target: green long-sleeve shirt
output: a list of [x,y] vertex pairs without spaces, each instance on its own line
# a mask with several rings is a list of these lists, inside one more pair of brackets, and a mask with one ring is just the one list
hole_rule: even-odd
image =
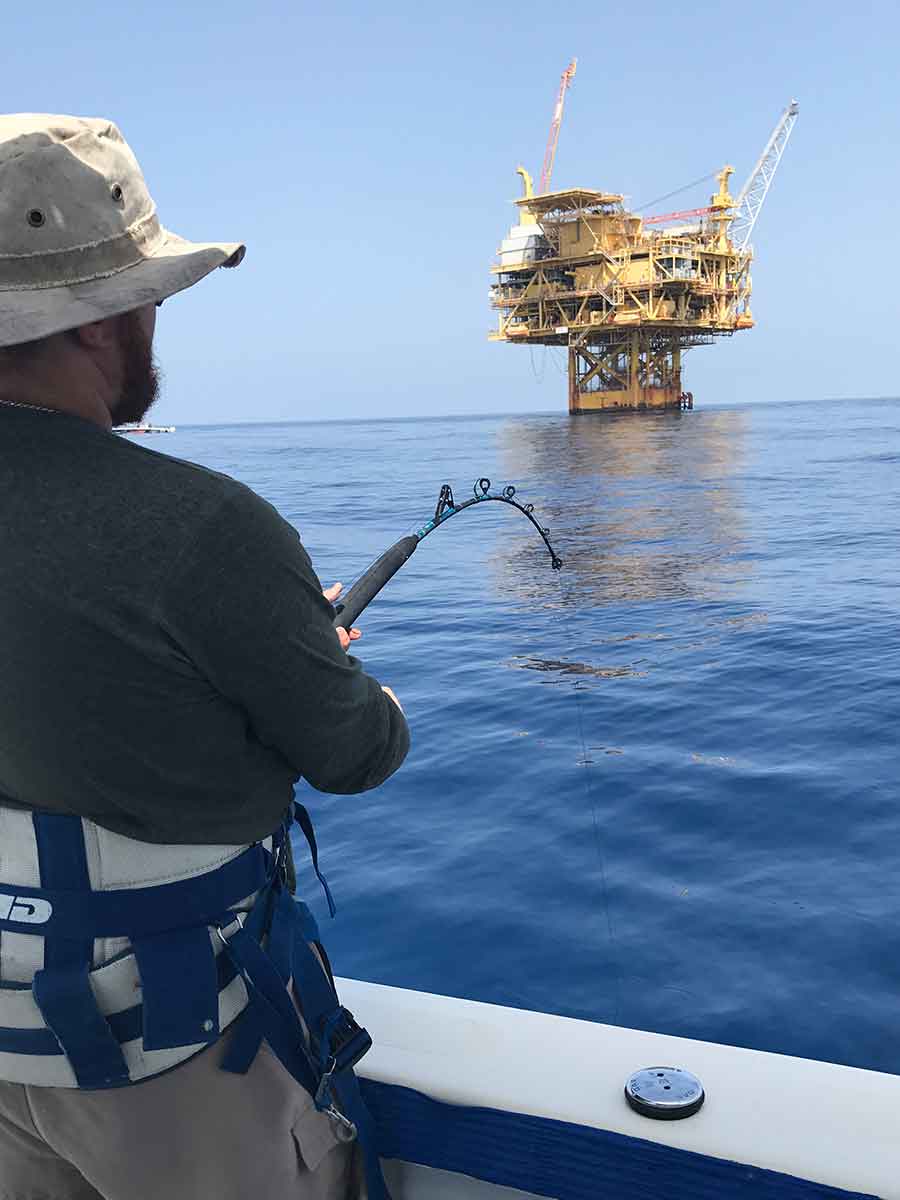
[[406,755],[410,739],[403,715],[355,659],[341,651],[318,579],[295,530],[253,491],[224,475],[164,456],[73,416],[0,406],[0,802],[78,813],[118,833],[150,842],[244,843],[266,836],[281,820],[299,776],[321,791],[353,794],[378,785],[396,770]]

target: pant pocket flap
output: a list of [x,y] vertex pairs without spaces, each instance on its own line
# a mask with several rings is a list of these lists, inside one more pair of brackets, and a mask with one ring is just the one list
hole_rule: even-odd
[[330,1117],[311,1106],[298,1115],[292,1127],[292,1133],[303,1161],[309,1171],[315,1171],[327,1153],[335,1147],[343,1143],[336,1135],[334,1123]]

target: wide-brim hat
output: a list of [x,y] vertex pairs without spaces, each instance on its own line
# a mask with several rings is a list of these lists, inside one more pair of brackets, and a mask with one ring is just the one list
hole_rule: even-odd
[[241,243],[194,243],[162,227],[136,158],[115,124],[107,120],[38,114],[0,115],[0,347],[30,341],[156,302],[193,285],[216,268],[238,266],[246,249]]

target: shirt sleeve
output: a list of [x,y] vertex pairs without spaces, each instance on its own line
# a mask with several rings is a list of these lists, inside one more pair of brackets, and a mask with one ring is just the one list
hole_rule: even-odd
[[349,795],[378,786],[400,767],[410,746],[406,718],[375,679],[365,673],[357,659],[343,651],[332,624],[333,613],[297,532],[272,506],[243,487],[215,512],[172,570],[161,603],[161,614],[186,654],[218,692],[243,710],[252,735],[261,743],[278,751],[316,790]]

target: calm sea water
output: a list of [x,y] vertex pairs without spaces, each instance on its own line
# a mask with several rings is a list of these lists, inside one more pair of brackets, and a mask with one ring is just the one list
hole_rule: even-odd
[[[410,717],[414,748],[399,775],[371,794],[337,799],[300,788],[317,824],[322,856],[340,911],[322,930],[339,973],[381,982],[900,1073],[900,792],[896,741],[900,696],[900,401],[853,401],[570,420],[566,415],[188,428],[150,445],[227,471],[256,488],[299,528],[324,583],[351,580],[388,544],[426,519],[445,480],[462,496],[479,475],[514,484],[550,529],[566,566],[557,576],[535,532],[519,514],[495,504],[466,512],[430,537],[365,614],[359,653],[368,669],[395,688]],[[301,887],[323,912],[312,874],[301,869]]]

